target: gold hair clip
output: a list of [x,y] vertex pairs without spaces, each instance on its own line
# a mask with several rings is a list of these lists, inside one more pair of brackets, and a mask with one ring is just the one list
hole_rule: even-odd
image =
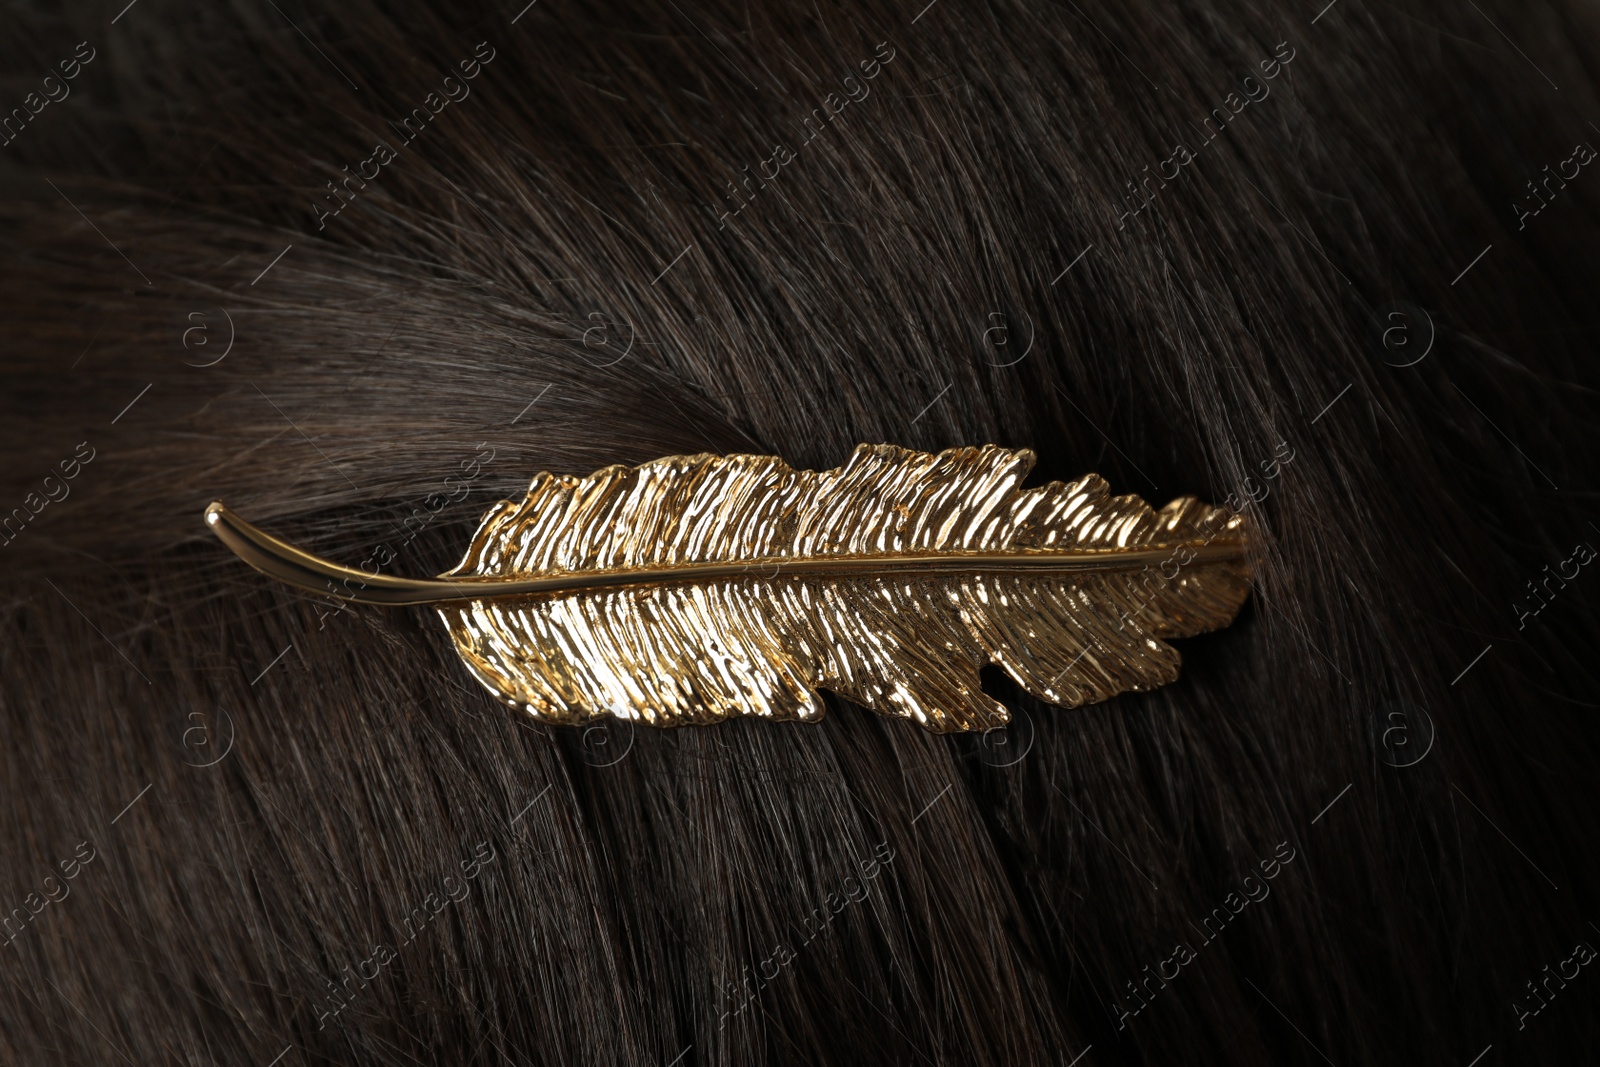
[[1032,696],[1071,708],[1177,679],[1180,655],[1161,640],[1212,631],[1230,624],[1249,591],[1245,517],[1184,496],[1155,511],[1137,496],[1112,496],[1099,475],[1018,490],[1036,458],[1031,451],[982,446],[927,453],[864,443],[835,471],[795,471],[777,457],[701,454],[605,468],[585,478],[540,473],[522,501],[501,501],[488,511],[458,567],[429,581],[369,574],[318,558],[272,537],[213,502],[205,513],[210,528],[241,558],[272,578],[321,593],[337,582],[350,602],[390,605],[435,604],[466,667],[497,697],[543,721],[573,725],[606,715],[657,725],[705,724],[740,715],[814,722],[825,710],[813,691],[826,688],[882,714],[909,718],[936,732],[988,729],[1010,721],[1006,708],[980,690],[979,669],[996,663]]

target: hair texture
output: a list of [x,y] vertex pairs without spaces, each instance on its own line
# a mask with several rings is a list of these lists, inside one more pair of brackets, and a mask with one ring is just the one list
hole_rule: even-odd
[[[1,18],[3,315],[0,751],[0,1060],[16,1064],[805,1063],[1282,1064],[1590,1062],[1600,1058],[1595,789],[1597,368],[1600,202],[1596,11],[1574,0],[1281,4],[1248,0],[747,4],[142,1],[79,8],[13,4]],[[1236,502],[1253,516],[1255,592],[1232,628],[1187,642],[1178,683],[1071,711],[1038,705],[1001,677],[985,683],[1017,716],[1002,735],[940,737],[831,697],[822,723],[559,729],[507,711],[465,673],[431,611],[350,607],[269,583],[206,534],[201,511],[217,497],[274,533],[342,562],[424,577],[453,565],[485,510],[533,478],[698,451],[777,454],[796,467],[834,467],[862,440],[929,449],[988,442],[1038,451],[1038,480],[1101,472],[1118,492]]]

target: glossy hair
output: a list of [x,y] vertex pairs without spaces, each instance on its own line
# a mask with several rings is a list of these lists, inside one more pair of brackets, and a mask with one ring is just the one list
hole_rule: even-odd
[[[1599,183],[1576,146],[1597,144],[1596,15],[1575,2],[1268,5],[1254,0],[776,4],[195,4],[142,0],[119,14],[11,9],[0,42],[11,121],[0,155],[4,568],[0,846],[6,962],[0,1057],[10,1063],[1454,1063],[1594,1060],[1595,824],[1595,473]],[[832,698],[823,723],[562,730],[508,713],[464,672],[430,611],[349,607],[270,584],[207,536],[200,515],[213,498],[331,559],[424,577],[452,566],[483,511],[534,476],[700,451],[778,454],[797,467],[833,467],[861,440],[930,449],[988,442],[1037,450],[1041,479],[1095,472],[1158,505],[1186,493],[1248,509],[1261,532],[1253,597],[1231,629],[1185,642],[1178,683],[1068,712],[991,681],[1017,718],[1002,735],[940,737]]]

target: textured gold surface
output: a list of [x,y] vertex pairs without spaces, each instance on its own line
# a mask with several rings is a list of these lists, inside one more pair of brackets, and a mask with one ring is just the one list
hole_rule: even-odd
[[654,725],[708,723],[739,715],[808,720],[823,714],[813,690],[826,688],[884,714],[907,717],[937,732],[985,729],[1008,721],[1006,709],[981,691],[977,671],[994,662],[1040,700],[1070,708],[1174,681],[1180,656],[1160,639],[1192,635],[1227,626],[1248,594],[1244,518],[1184,497],[1157,511],[1135,496],[1112,497],[1098,475],[1019,491],[1033,453],[987,446],[927,454],[885,445],[861,445],[837,471],[794,471],[776,457],[698,455],[606,468],[584,478],[539,474],[522,501],[502,501],[489,511],[457,568],[431,581],[367,576],[292,549],[214,504],[206,516],[215,531],[248,562],[277,578],[320,591],[330,577],[342,579],[351,599],[379,603],[435,603],[465,664],[498,697],[544,721],[573,724],[609,714]]

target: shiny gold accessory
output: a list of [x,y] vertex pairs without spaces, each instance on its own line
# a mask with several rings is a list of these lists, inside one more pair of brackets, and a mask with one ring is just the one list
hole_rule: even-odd
[[500,501],[487,513],[458,567],[431,581],[375,575],[328,562],[277,540],[213,502],[205,513],[210,528],[247,563],[285,583],[371,605],[435,604],[469,670],[499,698],[543,721],[575,725],[607,714],[655,725],[705,724],[740,715],[816,721],[825,711],[813,690],[826,688],[882,714],[910,718],[936,733],[985,729],[1009,722],[1007,709],[980,690],[979,669],[996,663],[1038,700],[1071,708],[1177,679],[1180,655],[1160,639],[1208,632],[1229,625],[1249,592],[1245,518],[1185,496],[1156,511],[1136,496],[1112,497],[1098,475],[1019,491],[1035,454],[985,445],[929,454],[887,445],[860,445],[839,470],[795,471],[777,457],[694,455],[605,468],[585,478],[540,473],[522,501]]

